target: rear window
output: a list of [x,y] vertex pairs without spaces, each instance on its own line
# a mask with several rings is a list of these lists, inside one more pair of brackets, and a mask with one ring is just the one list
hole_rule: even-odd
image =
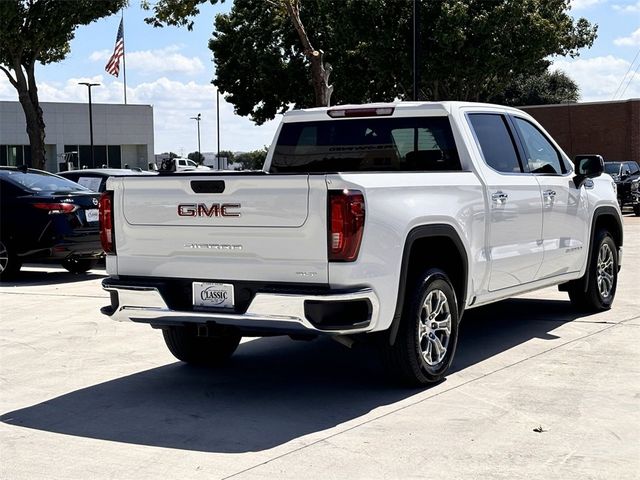
[[31,172],[25,173],[18,171],[12,171],[5,175],[5,178],[29,191],[34,192],[59,193],[68,193],[82,191],[88,191],[86,188],[72,181],[52,174]]
[[448,117],[423,117],[419,118],[364,118],[343,120],[290,123],[284,124],[277,141],[270,169],[271,173],[306,173],[384,171],[451,171],[462,170]]

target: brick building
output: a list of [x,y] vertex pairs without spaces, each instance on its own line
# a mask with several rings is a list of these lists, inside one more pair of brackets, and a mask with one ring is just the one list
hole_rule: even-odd
[[599,102],[520,107],[535,118],[553,137],[571,158],[578,154],[601,154],[606,161],[635,161],[640,163],[640,98],[622,101]]

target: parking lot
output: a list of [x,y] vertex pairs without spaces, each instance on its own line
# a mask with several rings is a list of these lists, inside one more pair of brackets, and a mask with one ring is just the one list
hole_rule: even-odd
[[70,274],[58,267],[27,266],[18,282],[0,284],[0,479],[10,479],[296,478],[378,478],[631,479],[640,477],[640,218],[626,214],[623,265],[613,310],[595,315],[575,314],[566,295],[553,288],[466,312],[453,371],[443,383],[423,390],[397,388],[386,381],[370,347],[356,346],[352,350],[327,339],[298,343],[282,337],[245,340],[228,366],[216,371],[189,367],[175,361],[166,348],[160,333],[144,325],[112,322],[98,312],[108,299],[99,286],[105,270],[92,270],[88,276]]

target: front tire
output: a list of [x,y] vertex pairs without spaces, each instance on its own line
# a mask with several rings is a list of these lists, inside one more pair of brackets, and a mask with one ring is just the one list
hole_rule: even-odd
[[438,269],[430,269],[417,277],[413,285],[413,291],[408,293],[396,340],[393,345],[385,345],[385,358],[387,366],[393,375],[404,383],[414,386],[423,386],[443,379],[453,360],[458,337],[459,314],[454,289],[445,272]]
[[586,291],[584,287],[585,281],[584,277],[571,285],[568,291],[572,305],[580,311],[593,312],[598,312],[610,309],[614,299],[617,286],[618,269],[617,248],[609,232],[605,230],[599,230],[594,239],[591,260],[587,268],[588,281]]
[[71,257],[73,258],[68,258],[62,261],[62,265],[65,269],[71,273],[76,274],[86,273],[86,272],[94,267],[98,263],[98,259],[87,259],[75,258]]
[[635,216],[640,216],[640,204],[635,204],[633,207],[633,209]]
[[16,255],[11,245],[7,242],[3,240],[0,240],[0,280],[4,281],[15,277],[19,271],[22,265],[20,260]]
[[190,327],[170,327],[163,330],[163,336],[166,344],[171,353],[179,360],[187,363],[196,365],[215,366],[222,364],[234,353],[240,343],[241,337],[239,334],[231,333],[227,333],[217,336],[198,336],[196,328]]

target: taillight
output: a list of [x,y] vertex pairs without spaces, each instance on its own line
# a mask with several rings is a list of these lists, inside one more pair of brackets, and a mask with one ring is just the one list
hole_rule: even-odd
[[79,208],[77,205],[69,203],[34,203],[33,206],[38,209],[48,211],[49,214],[56,214],[71,213],[75,211]]
[[328,255],[329,261],[336,261],[351,262],[357,259],[362,238],[365,218],[365,204],[362,192],[355,190],[329,191],[329,222]]
[[113,225],[113,213],[112,208],[113,196],[113,192],[107,191],[102,193],[99,202],[99,214],[100,236],[102,247],[106,254],[115,254],[115,249]]

